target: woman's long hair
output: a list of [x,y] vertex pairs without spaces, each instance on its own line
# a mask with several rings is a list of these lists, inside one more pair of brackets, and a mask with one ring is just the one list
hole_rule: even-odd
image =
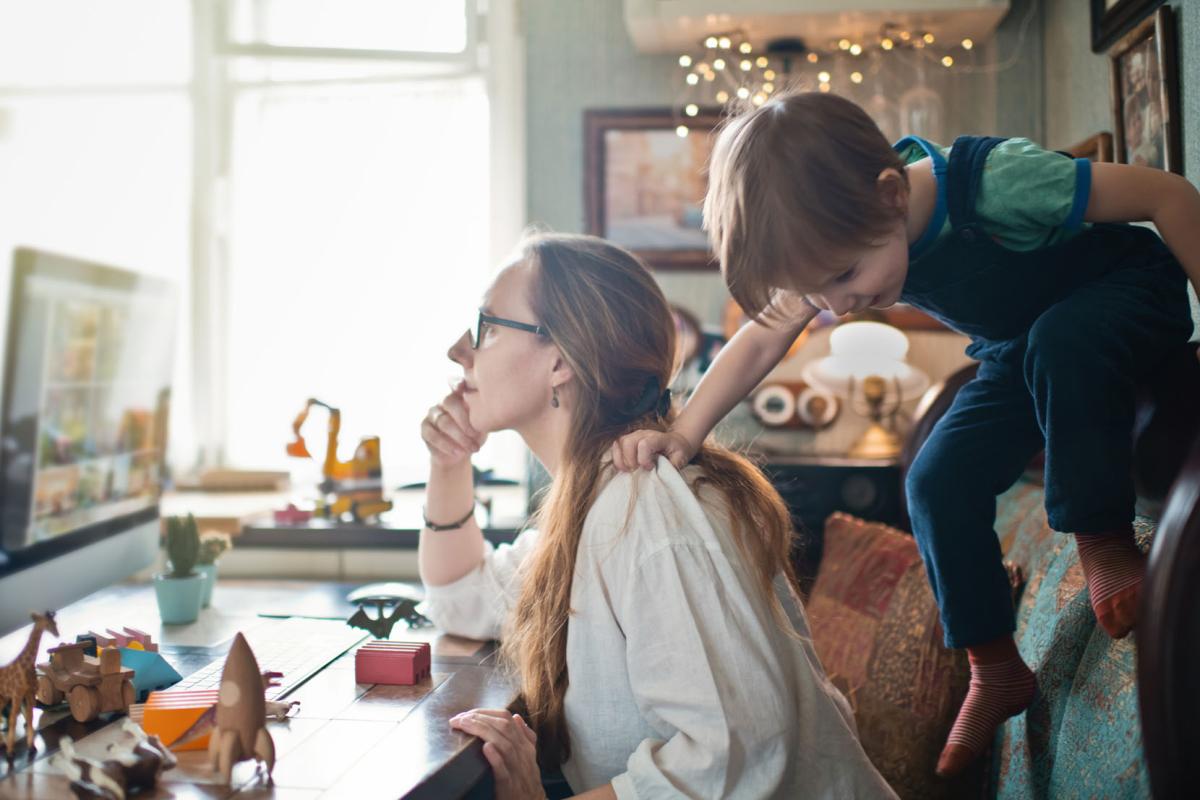
[[[532,309],[574,372],[574,418],[559,466],[535,520],[540,542],[523,568],[523,589],[502,645],[502,659],[519,675],[522,705],[538,735],[539,761],[551,768],[570,758],[570,743],[564,719],[564,698],[569,679],[566,661],[567,626],[577,550],[586,517],[602,485],[602,458],[618,436],[639,428],[667,429],[675,413],[654,403],[639,403],[653,379],[659,388],[669,386],[675,353],[675,326],[667,302],[651,275],[636,257],[621,248],[594,237],[556,234],[531,234],[522,241],[521,258],[534,267]],[[748,460],[707,441],[692,461],[702,468],[694,487],[706,482],[722,492],[728,503],[736,543],[779,625],[792,628],[772,586],[781,572],[795,585],[789,554],[794,536],[788,509],[765,477]]]

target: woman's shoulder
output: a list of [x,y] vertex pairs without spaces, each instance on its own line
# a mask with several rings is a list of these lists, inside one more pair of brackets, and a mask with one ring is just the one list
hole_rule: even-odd
[[655,470],[638,469],[630,472],[618,472],[607,466],[602,477],[606,482],[600,490],[586,518],[584,536],[593,543],[610,541],[638,551],[642,555],[673,545],[717,545],[712,529],[712,513],[723,510],[723,500],[695,485],[702,472],[697,466],[689,466],[679,471],[664,457],[659,457]]

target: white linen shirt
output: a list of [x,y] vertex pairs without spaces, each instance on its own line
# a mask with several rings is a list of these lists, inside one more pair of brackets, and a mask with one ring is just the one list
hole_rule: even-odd
[[[576,793],[611,782],[618,798],[715,797],[857,798],[896,797],[860,747],[849,706],[826,676],[813,649],[806,618],[780,575],[774,587],[802,641],[792,638],[777,624],[734,543],[723,496],[710,486],[696,494],[688,484],[701,474],[695,466],[680,473],[661,458],[655,472],[617,473],[600,492],[584,523],[573,582],[566,654],[569,685],[565,697],[565,718],[573,750],[562,771]],[[475,638],[497,638],[520,593],[521,563],[536,547],[537,531],[527,529],[511,545],[485,546],[480,567],[451,584],[427,587],[425,614],[443,631]]]

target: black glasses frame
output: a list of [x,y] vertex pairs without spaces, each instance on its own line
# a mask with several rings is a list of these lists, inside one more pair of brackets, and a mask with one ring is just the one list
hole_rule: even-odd
[[548,337],[550,333],[545,326],[528,324],[504,318],[487,315],[480,309],[472,338],[472,348],[477,350],[482,339],[482,329],[484,325],[492,325],[510,328]]

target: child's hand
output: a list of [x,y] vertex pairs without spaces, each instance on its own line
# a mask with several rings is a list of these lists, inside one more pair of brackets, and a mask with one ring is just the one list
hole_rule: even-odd
[[613,443],[612,458],[614,467],[619,471],[633,471],[638,465],[647,470],[653,470],[657,455],[665,455],[677,469],[681,469],[691,460],[697,449],[683,435],[673,431],[663,432],[643,429],[628,434]]
[[464,385],[460,383],[442,402],[430,409],[421,426],[421,435],[430,452],[432,461],[436,466],[449,467],[470,459],[472,453],[477,452],[486,439],[486,435],[475,430],[469,422],[468,411],[462,397]]

